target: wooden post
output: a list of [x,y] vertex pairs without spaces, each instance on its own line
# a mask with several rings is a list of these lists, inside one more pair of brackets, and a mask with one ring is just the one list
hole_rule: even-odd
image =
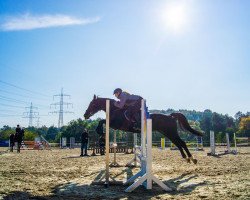
[[[113,185],[121,185],[124,183],[121,181],[117,181],[112,177],[111,176],[110,178],[109,163],[110,158],[109,153],[109,137],[110,119],[110,100],[106,100],[106,127],[105,144],[106,153],[105,162],[105,176],[102,176],[102,178],[100,180],[92,182],[92,184],[97,185],[104,184],[106,188],[107,187],[112,184]],[[102,181],[105,177],[105,181],[104,182]],[[111,177],[112,181],[110,181],[110,179]]]
[[110,167],[119,167],[122,166],[118,164],[116,160],[117,147],[116,136],[116,131],[114,131],[114,139],[113,144],[114,156],[114,160],[110,165]]

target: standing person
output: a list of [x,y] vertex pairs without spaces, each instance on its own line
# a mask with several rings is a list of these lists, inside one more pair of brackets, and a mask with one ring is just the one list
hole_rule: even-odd
[[122,91],[122,89],[118,88],[116,89],[115,89],[113,93],[115,96],[115,97],[119,99],[119,101],[116,101],[114,105],[119,109],[125,109],[125,110],[124,114],[127,120],[132,122],[133,126],[137,127],[140,123],[140,113],[141,103],[142,97],[138,95],[129,94],[128,92]]
[[15,137],[14,133],[11,133],[9,138],[10,146],[10,152],[13,152],[13,148],[15,144]]
[[15,142],[17,142],[17,152],[20,153],[21,144],[22,140],[22,133],[21,129],[19,125],[17,125],[15,136]]
[[[87,153],[88,137],[89,138],[87,129],[84,129],[84,130],[81,135],[81,155],[79,156],[85,156],[89,156]],[[85,151],[84,155],[83,154],[83,148]]]

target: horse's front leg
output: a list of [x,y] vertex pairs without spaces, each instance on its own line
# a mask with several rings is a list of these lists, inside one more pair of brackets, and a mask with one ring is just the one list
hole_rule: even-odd
[[103,124],[107,123],[106,122],[106,120],[101,120],[101,122],[100,120],[96,129],[96,131],[99,135],[103,135],[104,133],[103,128]]

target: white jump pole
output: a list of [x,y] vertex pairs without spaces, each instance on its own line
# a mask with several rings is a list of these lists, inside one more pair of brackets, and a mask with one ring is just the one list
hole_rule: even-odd
[[138,165],[138,155],[137,148],[138,150],[137,139],[137,133],[134,133],[134,164],[136,168]]
[[110,110],[110,100],[106,100],[106,137],[105,141],[106,153],[106,165],[105,180],[106,178],[105,183],[105,185],[109,185],[109,158],[110,160],[109,153],[109,126]]
[[145,101],[143,98],[141,101],[141,106],[142,104],[141,109],[141,153],[142,157],[145,157],[146,155],[145,146],[146,148],[146,137],[145,122],[146,118],[145,120]]
[[75,146],[75,138],[74,137],[70,137],[70,149],[74,148]]
[[152,174],[152,119],[147,119],[147,164],[146,171],[147,179],[146,177],[147,187],[145,188],[150,189],[152,189],[152,182],[155,182],[157,184],[166,191],[172,191],[172,189],[170,188],[157,178]]
[[126,167],[137,167],[140,162],[139,158],[138,157],[138,153],[137,138],[137,133],[134,133],[134,156],[126,165]]
[[210,131],[210,141],[211,155],[215,155],[215,142],[214,131]]
[[[127,181],[126,183],[130,182],[135,181],[135,182],[126,189],[125,192],[131,192],[138,187],[138,186],[143,185],[148,189],[152,189],[152,181],[153,181],[163,188],[164,190],[168,191],[172,191],[171,189],[154,176],[152,174],[152,119],[147,119],[146,124],[147,131],[145,131],[145,103],[142,99],[141,122],[141,170]],[[147,138],[147,147],[146,144],[146,136]],[[135,180],[138,178],[136,182]]]
[[237,154],[237,142],[236,139],[237,141],[236,135],[234,132],[234,137],[235,147],[235,151]]
[[[138,150],[137,143],[137,133],[134,134],[134,155],[133,159],[126,164],[127,167],[135,166],[136,168],[139,161],[140,165],[141,163],[140,164],[141,157],[143,157],[143,152],[145,152],[145,144],[146,140],[145,139],[146,135],[145,134],[146,134],[144,125],[145,124],[144,119],[145,113],[144,104],[145,106],[145,101],[143,98],[141,101],[141,145],[140,152],[140,156],[139,160],[138,157],[137,148]],[[145,133],[144,135],[144,131]],[[134,162],[134,166],[133,164]]]
[[114,133],[114,140],[113,144],[114,148],[114,164],[118,163],[116,161],[116,150],[117,146],[116,137],[116,130]]
[[226,137],[227,147],[227,152],[230,153],[231,152],[230,145],[229,133],[226,133]]

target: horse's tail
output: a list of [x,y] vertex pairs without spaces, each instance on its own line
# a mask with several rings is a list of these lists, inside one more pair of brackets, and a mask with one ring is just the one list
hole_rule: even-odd
[[177,119],[181,128],[184,130],[186,130],[194,134],[195,135],[199,136],[203,136],[203,133],[200,132],[192,128],[189,124],[186,118],[183,114],[179,113],[171,113],[173,114],[169,114],[174,118]]

